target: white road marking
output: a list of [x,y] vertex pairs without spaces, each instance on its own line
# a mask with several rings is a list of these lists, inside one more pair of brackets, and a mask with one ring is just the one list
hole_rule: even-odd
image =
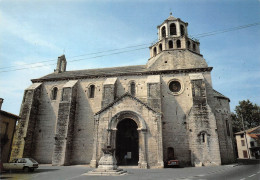
[[252,177],[256,175],[257,174],[253,174],[247,177]]

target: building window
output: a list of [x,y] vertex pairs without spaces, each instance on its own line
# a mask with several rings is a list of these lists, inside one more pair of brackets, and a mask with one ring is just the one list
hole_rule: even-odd
[[163,51],[162,50],[162,44],[159,44],[159,52]]
[[254,142],[252,140],[250,143],[251,148],[252,147],[254,147]]
[[182,25],[180,26],[181,32],[181,36],[184,36],[185,32],[184,26]]
[[205,133],[202,133],[201,136],[201,140],[204,144],[205,142]]
[[190,49],[190,44],[191,44],[189,40],[187,43],[187,48]]
[[241,145],[244,146],[245,146],[245,141],[243,140],[241,140]]
[[177,40],[176,44],[177,42],[177,48],[181,48],[181,41],[179,40]]
[[153,52],[153,56],[156,56],[157,52],[156,46],[155,48],[154,46]]
[[240,137],[243,138],[244,138],[244,134],[241,134]]
[[248,155],[246,150],[244,150],[243,153],[244,158],[248,158]]
[[58,88],[56,87],[55,86],[52,90],[52,100],[56,100],[57,98]]
[[226,121],[226,125],[227,131],[227,135],[230,136],[230,132],[229,123],[227,119]]
[[168,43],[169,45],[169,49],[172,49],[173,47],[173,41],[169,41]]
[[161,34],[164,39],[166,36],[166,30],[164,25],[161,30]]
[[89,88],[89,98],[94,98],[95,90],[95,85],[91,85]]
[[136,94],[136,87],[135,82],[131,82],[130,87],[130,92],[132,96],[135,96]]
[[181,85],[179,81],[173,80],[175,81],[171,81],[169,85],[170,92],[171,91],[175,93],[178,93],[181,89]]
[[175,23],[172,23],[170,26],[170,35],[176,35],[176,27]]
[[197,44],[193,43],[193,51],[196,51],[196,45]]

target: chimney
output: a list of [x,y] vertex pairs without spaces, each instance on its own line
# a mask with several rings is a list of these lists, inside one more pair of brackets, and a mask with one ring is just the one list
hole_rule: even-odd
[[2,106],[4,99],[2,98],[0,98],[0,111]]
[[58,57],[57,63],[57,67],[55,71],[55,73],[59,73],[67,71],[66,70],[66,64],[67,64],[66,60],[65,55],[62,55]]

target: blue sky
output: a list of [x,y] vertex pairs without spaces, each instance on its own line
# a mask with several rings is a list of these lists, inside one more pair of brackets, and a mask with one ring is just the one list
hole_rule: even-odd
[[[221,0],[140,0],[102,0],[98,1],[90,0],[40,0],[36,1],[20,0],[0,0],[0,71],[9,71],[0,73],[0,97],[4,98],[3,110],[18,114],[23,96],[23,92],[31,83],[30,79],[38,78],[52,72],[56,67],[56,59],[65,52],[68,61],[67,70],[87,69],[105,67],[146,64],[149,54],[148,46],[157,39],[157,25],[161,24],[172,12],[174,17],[177,17],[189,23],[188,30],[189,35],[204,33],[260,22],[260,0],[231,0],[227,1]],[[200,49],[209,66],[213,67],[212,76],[213,88],[231,99],[231,111],[237,105],[240,100],[248,99],[260,106],[260,25],[207,37],[200,38]],[[138,47],[142,49],[125,53],[112,55],[91,59],[94,55],[89,55],[78,57],[74,56],[128,47],[142,44],[146,44]],[[16,71],[11,70],[25,67],[29,69]],[[83,57],[83,61],[69,62]],[[106,52],[101,55],[110,54]],[[54,60],[47,62],[41,61]],[[123,49],[122,51],[131,49]],[[35,63],[30,65],[27,63]],[[12,68],[4,68],[12,66]]]

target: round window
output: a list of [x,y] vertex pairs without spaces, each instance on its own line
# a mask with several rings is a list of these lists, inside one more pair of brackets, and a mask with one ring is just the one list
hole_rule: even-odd
[[181,85],[179,81],[171,81],[169,85],[169,88],[172,92],[177,93],[181,90]]

